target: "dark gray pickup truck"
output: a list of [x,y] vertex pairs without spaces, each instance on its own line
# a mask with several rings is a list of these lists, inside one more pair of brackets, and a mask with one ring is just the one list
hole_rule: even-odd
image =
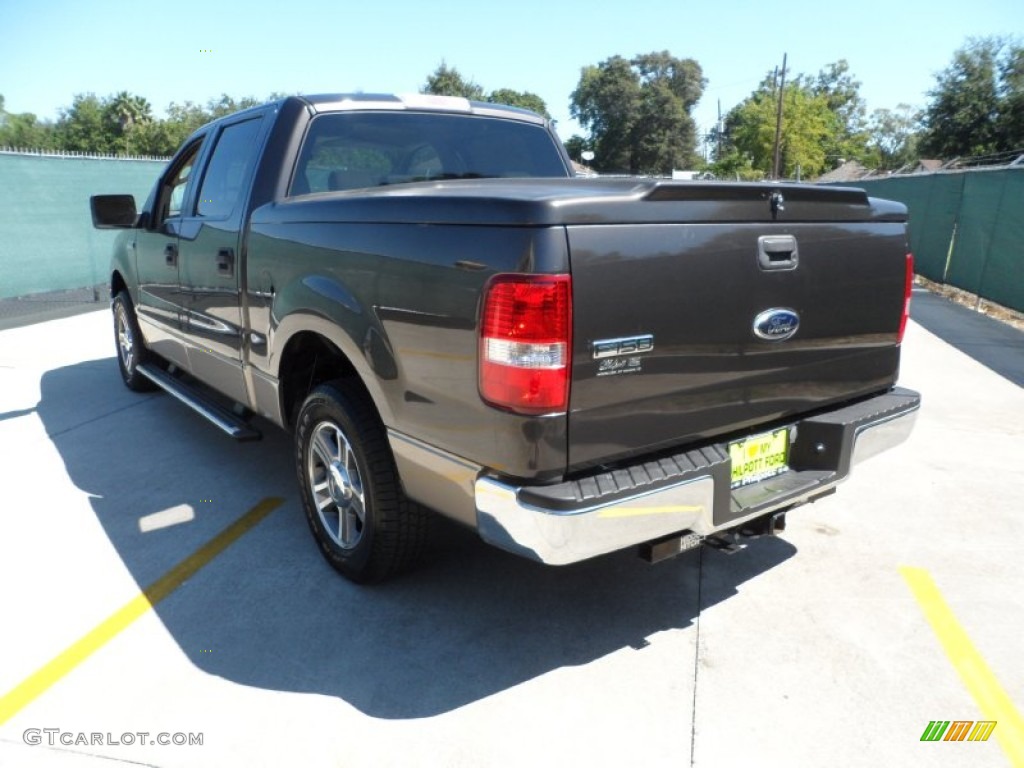
[[544,563],[565,564],[635,545],[652,562],[704,543],[732,550],[743,535],[771,534],[782,527],[786,510],[830,493],[857,462],[907,438],[919,405],[919,394],[895,386],[913,276],[904,207],[851,189],[782,184],[676,183],[654,179],[572,179],[571,163],[549,124],[531,112],[451,98],[356,95],[288,98],[215,121],[196,132],[170,162],[140,212],[130,195],[92,197],[94,225],[120,228],[109,275],[119,364],[130,389],[164,388],[239,440],[258,436],[256,415],[294,432],[296,469],[308,522],[327,561],[353,581],[378,581],[412,564],[422,551],[431,509],[474,528],[486,542]]

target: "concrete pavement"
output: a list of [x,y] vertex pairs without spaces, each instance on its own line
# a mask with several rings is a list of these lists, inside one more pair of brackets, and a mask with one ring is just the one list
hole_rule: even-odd
[[[0,578],[4,584],[0,665],[0,766],[160,765],[447,766],[1013,765],[1000,736],[1013,730],[1005,719],[986,743],[919,741],[930,720],[986,720],[972,688],[964,683],[898,569],[925,568],[1018,713],[1024,705],[1024,666],[1019,657],[1024,620],[1024,567],[1016,551],[1024,526],[1024,471],[1018,462],[1024,429],[1024,390],[915,323],[908,330],[901,383],[921,390],[926,400],[910,442],[861,466],[836,495],[793,512],[783,538],[757,541],[733,557],[704,549],[651,568],[626,552],[563,568],[546,568],[491,549],[467,532],[442,524],[429,562],[414,574],[376,588],[358,588],[337,577],[317,555],[296,495],[288,436],[269,427],[261,443],[233,444],[168,396],[131,394],[119,382],[106,311],[0,332]],[[266,499],[282,503],[135,619],[118,613],[160,578]],[[159,734],[202,734],[202,745],[149,744]],[[104,736],[101,744],[60,744],[84,734]]]

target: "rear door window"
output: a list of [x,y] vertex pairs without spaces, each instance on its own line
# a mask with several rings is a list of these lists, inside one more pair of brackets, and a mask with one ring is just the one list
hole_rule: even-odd
[[258,136],[262,118],[257,117],[226,126],[220,133],[205,172],[196,205],[196,214],[201,217],[223,219],[231,216],[243,198],[247,180],[255,162]]

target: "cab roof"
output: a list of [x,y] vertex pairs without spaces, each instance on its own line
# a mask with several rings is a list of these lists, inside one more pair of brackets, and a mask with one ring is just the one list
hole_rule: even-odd
[[460,97],[413,93],[396,95],[356,93],[358,94],[329,94],[297,96],[317,112],[352,111],[363,110],[401,110],[434,111],[453,113],[463,113],[515,119],[538,124],[546,124],[545,118],[529,110],[515,107],[471,100]]

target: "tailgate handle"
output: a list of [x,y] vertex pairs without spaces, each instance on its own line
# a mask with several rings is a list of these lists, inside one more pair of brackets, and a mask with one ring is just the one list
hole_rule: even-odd
[[798,267],[798,248],[796,238],[791,235],[766,235],[758,238],[758,262],[761,270],[792,270]]

